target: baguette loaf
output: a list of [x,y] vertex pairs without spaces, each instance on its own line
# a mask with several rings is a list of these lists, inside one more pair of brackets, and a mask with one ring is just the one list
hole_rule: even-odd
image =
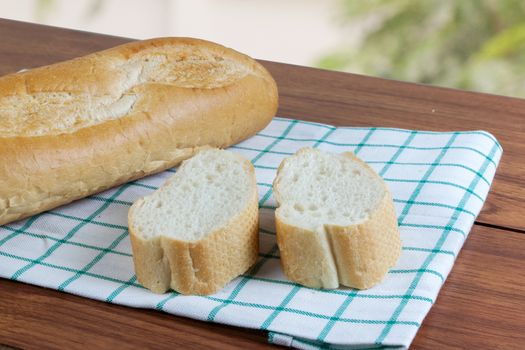
[[157,293],[162,293],[171,288],[183,294],[210,294],[216,292],[232,279],[244,272],[255,262],[258,254],[258,211],[257,190],[254,169],[250,161],[239,155],[226,151],[210,149],[202,151],[192,158],[184,162],[173,177],[163,186],[151,195],[139,200],[130,207],[128,222],[136,274],[139,282],[144,286]]
[[277,238],[283,269],[288,278],[296,282],[312,288],[337,288],[340,284],[360,289],[370,288],[381,281],[387,272],[396,262],[400,254],[401,243],[397,225],[397,219],[391,196],[382,179],[365,163],[350,153],[344,153],[340,155],[325,153],[316,149],[304,148],[281,163],[273,186],[276,199],[280,206],[276,209],[276,224]]
[[252,135],[267,125],[276,112],[278,96],[275,82],[266,70],[254,60],[235,51],[207,41],[187,38],[162,38],[134,42],[79,58],[0,78],[0,225],[38,213],[109,188],[174,166],[204,147],[226,147]]

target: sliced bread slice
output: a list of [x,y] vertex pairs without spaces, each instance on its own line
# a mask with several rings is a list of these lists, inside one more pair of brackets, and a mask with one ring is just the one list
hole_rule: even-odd
[[162,293],[171,288],[183,294],[211,294],[219,290],[235,277],[245,272],[257,260],[258,250],[258,199],[254,168],[250,161],[239,155],[228,151],[213,149],[200,151],[194,158],[184,161],[175,174],[160,188],[152,194],[136,201],[130,208],[128,222],[132,246],[135,269],[138,280],[142,285],[156,293]]
[[360,289],[370,288],[381,281],[387,272],[396,262],[400,254],[401,243],[397,225],[397,219],[391,195],[381,177],[364,162],[351,153],[333,154],[310,148],[304,148],[281,162],[273,185],[275,197],[279,205],[276,211],[276,222],[277,238],[283,269],[289,279],[306,286],[316,288],[337,288],[340,284]]

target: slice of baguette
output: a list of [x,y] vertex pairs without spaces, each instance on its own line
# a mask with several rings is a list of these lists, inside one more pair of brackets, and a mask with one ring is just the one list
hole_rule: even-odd
[[258,199],[254,168],[250,161],[237,154],[217,149],[208,149],[200,152],[192,158],[182,163],[176,173],[160,188],[152,194],[136,201],[129,210],[128,223],[132,246],[135,269],[138,280],[142,285],[156,293],[162,293],[171,288],[183,294],[211,294],[219,290],[235,277],[245,272],[256,260],[258,253]]
[[396,262],[400,254],[401,243],[397,225],[396,215],[391,195],[380,176],[371,168],[352,153],[332,154],[309,148],[304,148],[282,162],[273,185],[275,197],[279,205],[276,211],[276,220],[277,238],[283,269],[288,278],[303,285],[314,288],[337,288],[340,284],[359,289],[367,289],[379,283],[388,271]]

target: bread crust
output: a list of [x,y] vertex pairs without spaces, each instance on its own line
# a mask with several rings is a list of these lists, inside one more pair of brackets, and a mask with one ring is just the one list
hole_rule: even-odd
[[390,193],[387,191],[380,204],[365,222],[355,225],[343,227],[342,226],[326,225],[327,236],[331,239],[332,251],[335,257],[340,284],[359,289],[368,289],[379,283],[384,277],[390,268],[394,266],[400,255],[401,242],[399,236],[395,211]]
[[[278,207],[276,211],[276,226],[277,240],[281,256],[281,264],[284,272],[289,279],[303,285],[313,288],[337,288],[339,284],[358,289],[368,289],[379,283],[384,277],[390,268],[394,266],[401,253],[401,242],[397,222],[397,217],[390,192],[383,181],[375,171],[351,152],[342,154],[359,163],[372,174],[380,179],[384,189],[384,195],[379,204],[366,220],[355,225],[343,226],[325,224],[317,231],[305,229],[287,222],[286,218],[282,217]],[[276,199],[279,205],[286,200],[279,192],[279,173],[287,160],[283,160],[277,172],[277,176],[273,186]],[[330,247],[325,249],[325,244]]]
[[227,147],[253,135],[267,125],[277,110],[278,98],[276,84],[268,72],[254,60],[235,51],[207,41],[187,38],[160,38],[134,42],[79,58],[0,78],[0,97],[17,96],[43,92],[81,92],[95,96],[109,94],[123,82],[110,68],[148,49],[162,50],[183,45],[191,50],[208,50],[218,57],[225,57],[238,63],[247,73],[238,79],[223,86],[215,86],[209,75],[201,88],[176,86],[172,84],[148,83],[132,88],[137,99],[131,112],[118,118],[81,128],[38,135],[0,135],[0,225],[36,214],[135,179],[173,167],[205,147]]
[[133,253],[133,259],[138,282],[155,293],[163,293],[170,289],[186,295],[206,295],[215,293],[223,287],[234,278],[247,271],[255,262],[258,256],[259,247],[258,228],[259,219],[258,212],[258,197],[254,169],[250,162],[246,160],[246,170],[252,178],[251,198],[247,206],[230,220],[226,225],[206,235],[200,240],[192,242],[184,241],[164,235],[145,240],[139,233],[135,231],[133,221],[134,213],[143,203],[142,199],[133,204],[128,214],[128,223]]
[[313,288],[337,288],[339,285],[337,270],[333,257],[325,254],[326,249],[330,249],[326,234],[323,230],[316,231],[301,228],[287,223],[279,214],[277,208],[276,215],[276,223],[277,241],[280,253],[281,265],[286,276],[291,280],[303,285]]

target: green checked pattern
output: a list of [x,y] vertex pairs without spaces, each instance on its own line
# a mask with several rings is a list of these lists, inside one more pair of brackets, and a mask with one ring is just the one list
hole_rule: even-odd
[[[253,267],[216,294],[208,296],[185,296],[172,292],[161,295],[153,294],[139,284],[134,273],[126,220],[129,207],[134,201],[158,188],[176,169],[135,181],[19,222],[0,227],[0,277],[38,285],[99,300],[133,307],[150,308],[197,319],[269,331],[269,342],[304,349],[348,349],[407,348],[434,302],[485,200],[502,153],[502,148],[493,136],[483,131],[455,132],[433,132],[386,128],[338,128],[327,125],[276,117],[269,126],[253,137],[230,148],[250,159],[256,168],[260,211],[260,258]],[[272,217],[276,204],[272,194],[272,184],[276,170],[282,159],[307,146],[338,153],[352,151],[362,158],[384,178],[394,198],[403,245],[401,257],[380,285],[364,291],[341,288],[334,290],[315,290],[303,287],[286,279],[281,270]]]

